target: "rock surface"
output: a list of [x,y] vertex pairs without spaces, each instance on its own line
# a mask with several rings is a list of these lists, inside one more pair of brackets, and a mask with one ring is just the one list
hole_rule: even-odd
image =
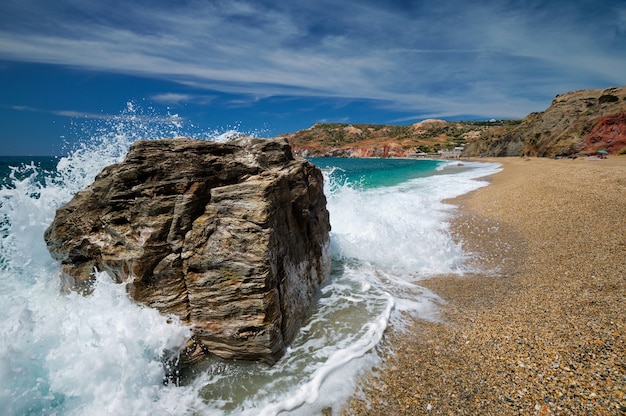
[[611,153],[624,152],[626,139],[623,135],[623,116],[626,112],[626,87],[611,87],[613,88],[574,91],[559,95],[553,100],[549,108],[544,111],[528,115],[519,125],[508,128],[492,129],[484,132],[478,139],[470,141],[463,153],[468,156],[528,156],[551,157],[576,156],[593,154],[602,147]]
[[307,129],[284,135],[289,142],[296,154],[311,157],[414,157],[419,153],[432,153],[436,155],[438,151],[458,146],[490,129],[518,123],[502,121],[486,122],[450,122],[442,120],[424,120],[424,121],[405,126],[366,124],[317,124]]
[[609,153],[617,153],[623,149],[626,149],[626,111],[615,115],[602,118],[595,126],[590,133],[583,138],[584,150],[590,153],[596,152],[599,150],[605,150]]
[[440,120],[426,120],[407,126],[365,124],[317,124],[307,129],[284,135],[294,149],[294,153],[312,157],[411,157],[422,156],[435,157],[446,156],[441,151],[464,147],[463,156],[518,156],[569,157],[591,155],[602,148],[612,154],[626,153],[626,86],[601,89],[581,90],[557,95],[545,112],[533,112],[522,120],[501,120],[456,122]]
[[195,361],[208,352],[226,358],[260,360],[272,363],[279,358],[298,330],[321,282],[330,271],[329,234],[330,227],[321,171],[307,161],[293,158],[289,145],[282,139],[242,139],[222,144],[182,138],[135,142],[123,162],[105,168],[88,188],[77,193],[69,203],[59,208],[54,221],[45,233],[45,239],[52,256],[61,262],[64,287],[74,289],[89,289],[94,269],[107,272],[118,282],[125,282],[132,298],[141,303],[175,315],[191,326],[194,334],[183,360]]

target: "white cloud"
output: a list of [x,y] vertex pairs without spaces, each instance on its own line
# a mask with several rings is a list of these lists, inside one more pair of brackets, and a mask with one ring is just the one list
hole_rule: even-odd
[[[404,109],[468,112],[483,107],[521,114],[536,106],[537,98],[577,88],[594,87],[588,83],[624,84],[626,80],[626,49],[617,42],[610,46],[600,31],[613,24],[624,38],[624,8],[618,13],[599,13],[587,15],[577,4],[556,2],[554,10],[541,3],[526,5],[520,3],[443,1],[420,3],[417,10],[401,9],[399,4],[349,1],[341,2],[321,1],[298,5],[288,2],[193,2],[157,8],[143,5],[141,1],[103,7],[95,1],[70,2],[66,0],[35,8],[14,11],[6,15],[21,17],[20,24],[0,21],[6,29],[0,32],[0,59],[57,64],[167,79],[195,87],[248,95],[254,99],[276,95],[295,95],[373,100]],[[155,101],[173,105],[211,99],[210,95],[163,93],[152,97]],[[13,2],[11,7],[20,7],[21,2]]]
[[102,113],[97,113],[80,111],[70,110],[60,110],[44,111],[40,110],[40,112],[49,112],[49,113],[65,117],[75,118],[96,119],[110,119],[114,118],[114,116]]
[[178,105],[184,102],[188,102],[193,100],[193,96],[188,94],[170,93],[163,93],[161,94],[154,95],[150,98],[155,101],[163,104],[167,104]]
[[34,112],[51,114],[64,117],[79,119],[106,120],[113,120],[117,121],[121,120],[136,121],[140,121],[148,123],[166,123],[179,124],[183,122],[185,118],[175,114],[160,115],[140,114],[134,113],[132,103],[127,103],[128,111],[118,114],[98,113],[74,110],[50,110],[18,105],[10,106],[11,109],[18,111]]
[[29,106],[17,105],[13,105],[8,107],[16,111],[32,112],[53,114],[65,117],[78,118],[103,119],[112,119],[117,116],[101,113],[97,113],[80,111],[70,110],[46,110],[33,107]]

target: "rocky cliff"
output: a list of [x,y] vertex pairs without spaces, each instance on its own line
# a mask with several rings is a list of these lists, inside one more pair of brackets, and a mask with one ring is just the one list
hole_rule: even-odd
[[592,154],[601,149],[614,153],[626,152],[626,86],[603,89],[575,91],[556,96],[548,110],[531,114],[522,120],[504,120],[452,122],[441,120],[427,120],[407,126],[392,126],[365,124],[317,124],[308,129],[282,136],[288,140],[298,154],[313,157],[410,157],[425,153],[433,156],[443,150],[463,147],[464,156],[541,156],[545,157],[572,156]]
[[602,149],[612,153],[618,153],[626,148],[626,86],[605,89],[581,90],[559,95],[553,100],[549,108],[543,112],[530,114],[516,127],[486,130],[478,139],[470,141],[465,151],[465,155],[508,156],[518,156],[522,155],[543,157],[574,156],[593,154]]
[[71,201],[58,209],[55,219],[45,233],[45,239],[52,256],[61,262],[63,283],[67,288],[88,290],[94,270],[105,271],[118,282],[126,284],[131,297],[166,314],[173,314],[192,327],[194,336],[183,358],[193,362],[208,352],[222,357],[275,362],[293,338],[304,319],[320,283],[330,271],[329,234],[330,227],[321,171],[307,161],[293,158],[289,145],[282,139],[244,139],[222,144],[181,138],[137,142],[132,145],[124,161],[105,168],[88,188],[77,193]]
[[442,120],[425,120],[408,126],[398,126],[367,124],[317,124],[305,130],[281,136],[287,139],[297,154],[307,157],[407,157],[414,156],[420,153],[435,153],[441,150],[452,148],[462,145],[492,128],[514,125],[519,123],[515,121],[463,122],[450,122]]

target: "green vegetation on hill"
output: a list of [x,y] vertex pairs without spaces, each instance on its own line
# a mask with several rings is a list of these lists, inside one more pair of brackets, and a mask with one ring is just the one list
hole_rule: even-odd
[[347,124],[335,123],[317,124],[308,129],[285,135],[296,151],[301,151],[306,149],[308,154],[317,155],[337,154],[342,151],[346,152],[350,149],[391,148],[396,152],[413,153],[433,153],[441,150],[464,146],[476,136],[489,129],[511,126],[519,124],[521,120],[475,121],[469,121],[449,122],[441,120],[426,120],[426,121],[405,126],[369,124]]
[[532,156],[553,157],[592,154],[601,149],[618,154],[626,149],[626,86],[604,89],[575,91],[556,96],[551,105],[546,111],[532,113],[521,120],[460,121],[428,120],[405,126],[370,124],[343,124],[337,123],[317,124],[307,129],[285,135],[296,153],[312,156],[397,157],[413,156],[420,153],[432,154],[440,151],[463,148],[463,156]]

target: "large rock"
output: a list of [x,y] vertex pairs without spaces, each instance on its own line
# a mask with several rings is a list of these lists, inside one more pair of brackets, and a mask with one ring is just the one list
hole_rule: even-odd
[[189,347],[185,359],[193,361],[208,352],[222,357],[275,362],[292,340],[303,321],[319,285],[330,270],[329,233],[330,227],[321,171],[307,161],[293,158],[289,145],[282,139],[243,139],[223,144],[180,138],[135,142],[123,162],[105,168],[91,185],[58,210],[54,221],[45,233],[45,240],[54,258],[61,261],[64,286],[73,289],[88,289],[94,270],[107,271],[118,283],[126,282],[129,294],[138,302],[178,316],[194,330],[193,347]]

